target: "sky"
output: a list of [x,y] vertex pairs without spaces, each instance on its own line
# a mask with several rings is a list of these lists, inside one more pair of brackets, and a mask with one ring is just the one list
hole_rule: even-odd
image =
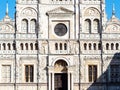
[[[0,0],[0,20],[5,16],[6,8],[6,2],[8,2],[9,12],[9,16],[13,19],[14,19],[15,7],[15,0]],[[106,4],[106,8],[105,8],[108,20],[109,19],[110,19],[112,15],[112,10],[113,4],[114,2],[115,9],[115,13],[116,17],[120,19],[120,0],[105,0]]]

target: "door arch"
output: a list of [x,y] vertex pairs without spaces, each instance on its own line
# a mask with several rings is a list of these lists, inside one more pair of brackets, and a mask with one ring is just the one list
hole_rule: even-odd
[[55,62],[54,67],[54,73],[67,73],[67,67],[68,65],[66,61],[62,60],[59,60]]
[[54,73],[55,71],[54,76],[54,90],[68,90],[68,81],[67,68],[68,64],[63,60],[59,60],[55,62],[54,67]]

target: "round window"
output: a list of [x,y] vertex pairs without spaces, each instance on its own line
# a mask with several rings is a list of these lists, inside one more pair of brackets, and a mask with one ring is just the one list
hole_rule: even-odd
[[54,29],[55,34],[59,36],[64,36],[67,32],[67,28],[65,24],[60,23],[56,25]]

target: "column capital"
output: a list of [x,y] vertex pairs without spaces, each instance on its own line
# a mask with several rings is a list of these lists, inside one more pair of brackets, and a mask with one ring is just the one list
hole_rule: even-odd
[[55,72],[54,71],[54,67],[52,66],[50,66],[46,67],[48,68],[48,72],[51,73]]

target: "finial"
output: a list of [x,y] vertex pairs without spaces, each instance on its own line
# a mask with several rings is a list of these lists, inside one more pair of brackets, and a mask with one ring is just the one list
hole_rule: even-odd
[[113,2],[113,4],[112,15],[113,17],[115,14],[115,6]]
[[8,2],[7,0],[6,9],[6,15],[8,15]]

